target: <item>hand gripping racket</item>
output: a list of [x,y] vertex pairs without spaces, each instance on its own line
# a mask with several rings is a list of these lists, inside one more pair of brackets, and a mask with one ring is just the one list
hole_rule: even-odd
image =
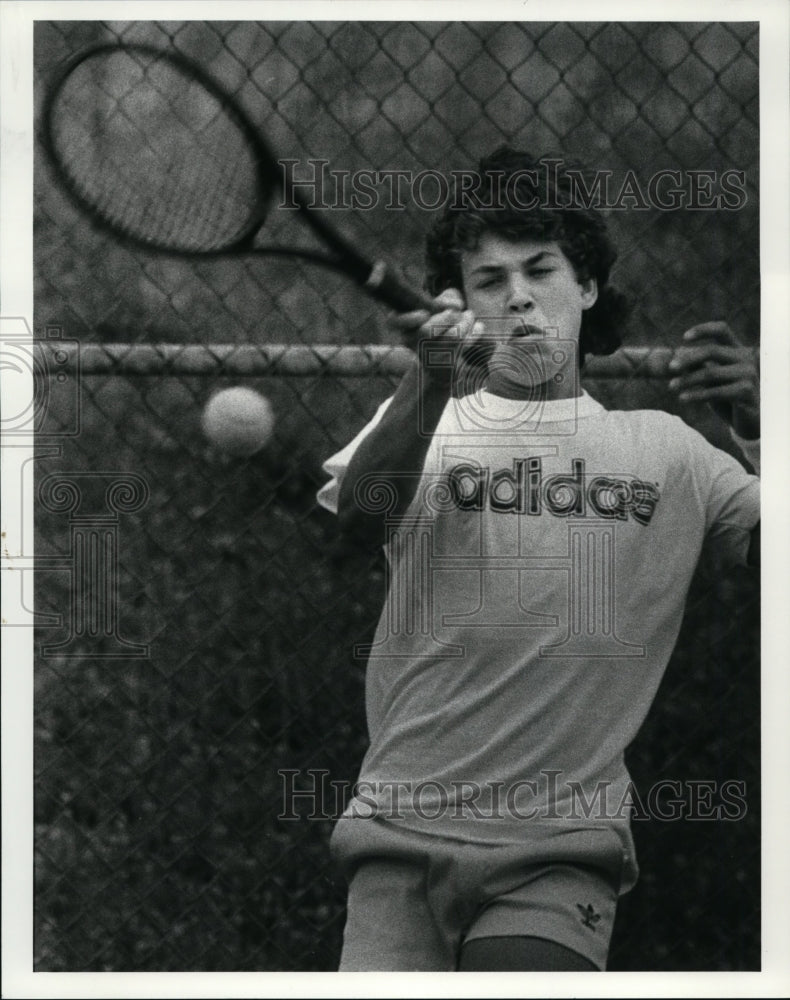
[[[43,141],[60,181],[82,209],[102,227],[143,248],[183,256],[258,254],[299,258],[346,275],[372,297],[401,312],[419,309],[438,311],[431,298],[405,285],[384,262],[371,260],[332,227],[321,213],[309,207],[292,185],[260,129],[255,128],[239,104],[197,65],[181,56],[144,45],[109,44],[82,53],[68,64],[48,93],[43,112]],[[279,189],[329,252],[255,243]]]

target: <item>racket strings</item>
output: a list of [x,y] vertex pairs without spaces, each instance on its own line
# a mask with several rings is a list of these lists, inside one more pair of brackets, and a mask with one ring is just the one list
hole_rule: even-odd
[[216,95],[171,64],[154,58],[143,64],[138,53],[115,52],[98,54],[78,66],[61,89],[54,109],[52,141],[60,164],[84,200],[113,225],[143,241],[196,253],[221,249],[235,242],[248,230],[261,198],[255,154],[240,125]]

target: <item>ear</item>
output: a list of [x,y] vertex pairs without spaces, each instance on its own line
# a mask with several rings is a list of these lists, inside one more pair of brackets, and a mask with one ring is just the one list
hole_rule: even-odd
[[582,309],[586,310],[592,307],[598,299],[598,291],[597,280],[593,277],[581,282],[582,296]]

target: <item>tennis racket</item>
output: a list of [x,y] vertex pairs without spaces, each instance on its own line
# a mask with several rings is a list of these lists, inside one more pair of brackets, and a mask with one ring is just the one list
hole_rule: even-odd
[[[262,131],[254,126],[238,102],[196,64],[180,55],[144,45],[108,44],[83,52],[67,65],[49,91],[43,111],[43,141],[58,178],[79,206],[98,224],[128,242],[149,250],[184,256],[239,254],[273,255],[300,259],[345,274],[369,295],[400,312],[421,309],[438,312],[431,298],[407,286],[384,261],[370,259],[335,229],[321,212],[309,207],[290,182]],[[293,205],[328,252],[255,243],[279,191]]]

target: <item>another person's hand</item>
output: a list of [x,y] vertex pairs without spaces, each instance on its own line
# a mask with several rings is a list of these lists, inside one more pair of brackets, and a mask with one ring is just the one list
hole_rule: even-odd
[[743,345],[725,322],[708,322],[691,327],[683,334],[683,344],[677,349],[669,366],[670,377],[669,387],[682,403],[698,401],[707,402],[721,418],[725,420],[742,439],[755,440],[760,437],[759,376],[753,351]]

